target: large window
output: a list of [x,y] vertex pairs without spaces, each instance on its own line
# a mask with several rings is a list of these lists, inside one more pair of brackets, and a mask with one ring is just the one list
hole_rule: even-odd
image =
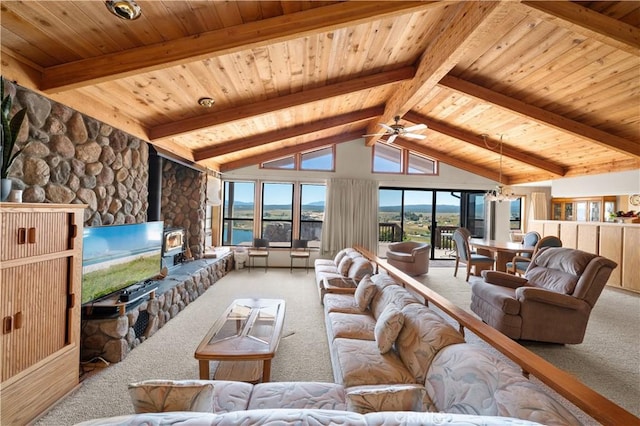
[[[225,181],[224,186],[223,226],[222,245],[252,245],[254,238],[268,238],[271,247],[289,248],[293,239],[308,239],[310,247],[320,247],[321,232],[324,219],[326,186],[322,184],[291,182],[241,182]],[[261,189],[256,194],[256,187]]]
[[289,183],[264,183],[262,189],[262,233],[261,237],[269,240],[271,246],[276,247],[289,247],[292,239],[293,221],[293,184]]
[[310,247],[319,247],[321,238],[323,220],[324,220],[326,188],[325,185],[303,184],[299,186],[301,190],[300,205],[300,238],[308,241]]
[[382,244],[399,241],[406,241],[427,242],[431,244],[434,258],[452,259],[455,252],[452,236],[455,229],[461,226],[468,228],[474,236],[481,236],[484,228],[484,208],[483,199],[484,193],[479,191],[457,191],[426,189],[394,188],[380,188],[379,193],[379,239]]
[[427,157],[396,146],[382,143],[375,143],[373,151],[373,165],[372,169],[374,173],[387,173],[408,174],[431,175],[437,174],[437,161]]
[[311,150],[262,163],[261,167],[266,169],[289,170],[322,171],[334,171],[335,159],[335,145]]
[[510,230],[522,230],[522,198],[519,198],[511,202],[510,209]]
[[252,245],[254,236],[254,212],[255,184],[252,182],[224,182],[224,189],[223,231],[222,239],[223,245]]

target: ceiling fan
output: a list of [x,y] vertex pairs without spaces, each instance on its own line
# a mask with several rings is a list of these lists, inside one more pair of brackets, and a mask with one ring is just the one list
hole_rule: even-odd
[[418,130],[422,130],[427,128],[427,124],[419,124],[407,127],[403,125],[399,124],[400,116],[394,116],[395,124],[389,125],[382,123],[378,124],[385,129],[385,132],[375,134],[371,134],[363,135],[364,137],[373,136],[383,136],[388,135],[387,143],[392,143],[399,136],[423,140],[427,137],[421,134],[411,133]]

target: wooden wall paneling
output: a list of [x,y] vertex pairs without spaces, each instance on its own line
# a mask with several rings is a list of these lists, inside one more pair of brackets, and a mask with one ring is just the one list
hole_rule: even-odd
[[548,236],[550,235],[555,236],[560,238],[560,230],[559,223],[555,222],[544,222],[543,225],[543,231],[542,236]]
[[575,249],[577,248],[578,232],[578,224],[573,222],[564,222],[560,224],[560,229],[559,236],[563,243],[563,247],[567,247]]
[[527,233],[528,232],[533,232],[533,231],[537,232],[541,235],[544,235],[544,226],[543,222],[539,221],[530,221],[528,225]]
[[639,271],[640,263],[640,226],[635,226],[631,225],[623,227],[623,244],[622,267],[622,287],[633,291],[640,292],[640,275]]
[[619,265],[612,272],[607,284],[608,285],[622,287],[622,256],[623,252],[622,237],[623,231],[622,227],[614,226],[600,226],[599,239],[599,255],[607,258],[617,263]]
[[577,229],[577,244],[576,248],[590,253],[598,254],[599,252],[598,242],[599,238],[599,225],[591,224],[578,224]]

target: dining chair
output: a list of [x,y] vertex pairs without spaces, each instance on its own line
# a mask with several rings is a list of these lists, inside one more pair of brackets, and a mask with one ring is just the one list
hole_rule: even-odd
[[268,239],[260,238],[255,238],[253,242],[253,246],[249,249],[248,254],[248,271],[250,272],[252,266],[255,266],[255,259],[258,258],[264,259],[265,272],[267,271],[268,265],[269,249],[270,245]]
[[562,247],[562,241],[558,237],[549,235],[538,240],[534,246],[533,252],[514,256],[511,262],[507,262],[507,272],[514,275],[523,275],[529,266],[532,258],[542,247]]
[[[524,248],[534,248],[536,244],[537,244],[541,237],[539,233],[535,231],[530,231],[525,234],[522,239],[522,244]],[[516,265],[513,260],[506,263],[506,271],[510,273],[516,273]],[[521,253],[514,256],[520,259],[531,259],[533,253]]]
[[308,248],[308,241],[300,239],[293,239],[290,251],[290,272],[294,271],[293,270],[293,264],[295,259],[304,259],[306,272],[308,273],[309,268],[310,252]]
[[469,281],[472,266],[475,268],[475,273],[478,274],[480,270],[492,269],[496,261],[492,257],[481,255],[476,253],[472,253],[470,248],[469,239],[470,233],[465,228],[458,228],[453,232],[453,237],[456,249],[456,261],[454,271],[454,277],[456,277],[460,262],[466,264],[466,277],[465,281]]

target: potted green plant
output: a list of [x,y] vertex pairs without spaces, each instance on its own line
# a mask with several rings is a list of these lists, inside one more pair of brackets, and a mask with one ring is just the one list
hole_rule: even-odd
[[27,109],[23,108],[10,118],[13,100],[9,94],[5,95],[5,90],[4,78],[0,78],[0,99],[2,99],[1,107],[2,125],[1,142],[0,146],[2,150],[1,157],[0,171],[1,185],[1,200],[5,201],[11,190],[12,182],[8,177],[8,172],[9,168],[21,150],[14,152],[15,143],[26,114]]

